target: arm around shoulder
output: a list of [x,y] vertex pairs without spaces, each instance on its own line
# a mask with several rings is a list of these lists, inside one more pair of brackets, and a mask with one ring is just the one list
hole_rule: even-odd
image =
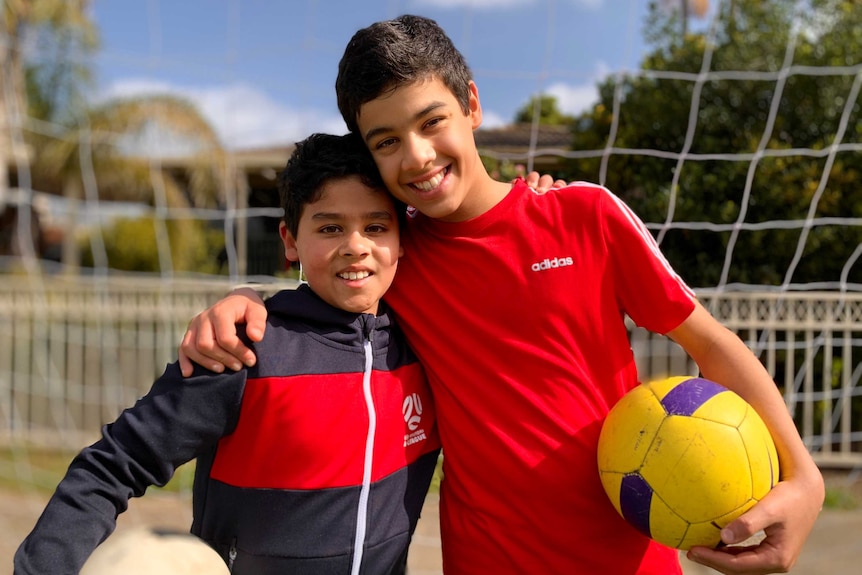
[[179,348],[179,364],[183,375],[187,377],[193,373],[192,361],[214,372],[220,373],[227,367],[237,372],[244,366],[253,366],[256,360],[253,351],[245,345],[237,335],[236,323],[246,323],[246,335],[252,341],[260,341],[264,333],[267,314],[262,297],[251,287],[237,288],[228,295],[194,317],[190,322]]

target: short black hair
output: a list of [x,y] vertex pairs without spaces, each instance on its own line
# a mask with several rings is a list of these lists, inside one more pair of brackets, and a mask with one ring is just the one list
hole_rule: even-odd
[[336,85],[337,103],[342,116],[350,132],[358,131],[358,114],[362,105],[400,87],[433,77],[439,78],[455,96],[465,115],[469,112],[470,83],[472,74],[464,58],[440,26],[433,19],[412,15],[403,15],[393,20],[377,22],[356,32],[348,44],[340,61]]
[[[388,193],[370,153],[359,137],[354,134],[338,135],[316,133],[297,143],[285,167],[278,177],[278,185],[281,206],[284,211],[283,219],[290,234],[296,237],[303,208],[319,199],[324,185],[333,180],[356,176],[367,186]],[[406,204],[393,198],[398,219],[401,224],[406,211]]]

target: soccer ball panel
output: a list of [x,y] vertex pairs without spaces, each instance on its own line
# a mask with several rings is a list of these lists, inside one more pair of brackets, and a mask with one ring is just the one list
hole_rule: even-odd
[[600,471],[600,476],[601,482],[611,502],[619,514],[624,515],[620,505],[621,498],[620,497],[622,482],[625,474],[616,472]]
[[721,529],[750,509],[757,502],[753,499],[748,501],[740,507],[726,514],[711,521],[691,524],[685,536],[676,547],[683,550],[687,550],[694,546],[701,546],[714,547],[720,542],[720,533]]
[[685,541],[685,537],[689,528],[689,523],[681,517],[674,511],[662,500],[658,496],[654,496],[650,511],[650,532],[649,536],[671,547],[678,547]]
[[750,408],[746,402],[738,395],[728,390],[712,397],[693,412],[692,416],[724,424],[733,427],[738,427],[746,417]]
[[615,424],[602,427],[598,444],[598,464],[600,470],[624,473],[629,473],[639,469],[657,431],[665,416],[663,408],[646,387],[639,386],[628,393],[614,406],[608,416]]
[[687,550],[694,546],[703,546],[714,547],[720,540],[720,527],[710,522],[690,524],[686,534],[675,547],[683,550]]
[[743,436],[752,477],[752,497],[757,500],[762,499],[778,481],[778,458],[775,446],[767,427],[757,414],[751,409],[751,415],[742,422],[739,429],[742,438]]
[[700,522],[714,519],[730,509],[735,509],[751,498],[751,482],[747,461],[747,452],[736,428],[696,418],[679,416],[670,416],[665,419],[641,468],[640,473],[656,492],[663,494],[663,498],[677,513],[691,522]]
[[651,391],[656,397],[660,401],[672,390],[682,383],[693,378],[685,376],[676,376],[643,383],[642,385]]

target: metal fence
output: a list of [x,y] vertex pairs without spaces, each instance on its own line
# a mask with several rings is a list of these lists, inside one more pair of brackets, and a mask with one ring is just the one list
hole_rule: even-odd
[[231,287],[227,282],[181,281],[147,278],[88,279],[0,276],[0,437],[54,445],[58,442],[79,446],[147,391],[153,381],[176,356],[178,345],[191,317],[227,293]]
[[[41,443],[66,442],[76,449],[102,427],[143,394],[168,363],[176,359],[177,346],[191,317],[229,291],[228,283],[199,281],[185,282],[146,278],[72,280],[2,276],[0,283],[0,438]],[[813,293],[745,293],[700,293],[701,300],[722,323],[739,334],[765,365],[783,394],[807,446],[821,465],[862,467],[862,294]],[[666,338],[632,328],[631,339],[642,379],[679,374],[696,374],[697,368],[678,346]]]

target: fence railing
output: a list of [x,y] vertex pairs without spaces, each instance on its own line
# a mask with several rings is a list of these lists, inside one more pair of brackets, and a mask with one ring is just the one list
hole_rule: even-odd
[[[175,281],[160,279],[67,279],[0,276],[0,436],[13,440],[63,442],[80,448],[82,435],[90,438],[145,392],[168,363],[176,359],[177,346],[192,316],[225,294],[231,287],[227,282]],[[807,446],[821,465],[862,467],[862,294],[737,292],[699,294],[702,301],[724,325],[739,334],[764,364],[781,391]],[[696,374],[697,368],[678,346],[666,338],[632,328],[632,343],[642,379],[679,374]]]
[[103,424],[116,418],[120,411],[145,393],[167,364],[175,360],[179,343],[191,317],[227,293],[232,286],[226,282],[180,281],[145,278],[76,279],[0,276],[0,437],[52,442],[67,440],[74,445],[80,445],[82,435],[92,438]]

